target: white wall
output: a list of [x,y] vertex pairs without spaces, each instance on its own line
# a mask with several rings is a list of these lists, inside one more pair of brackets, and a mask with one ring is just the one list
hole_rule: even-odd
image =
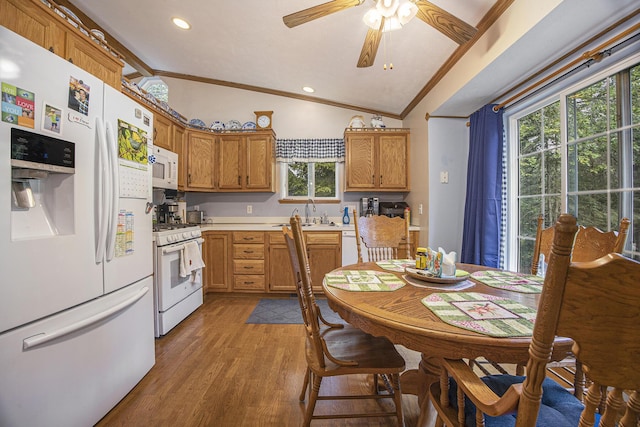
[[[429,177],[431,184],[429,190],[429,226],[428,245],[433,248],[442,247],[448,252],[453,250],[460,254],[461,250],[466,188],[468,153],[469,130],[466,119],[430,118],[429,123]],[[448,176],[448,183],[441,183],[440,172],[446,172]]]

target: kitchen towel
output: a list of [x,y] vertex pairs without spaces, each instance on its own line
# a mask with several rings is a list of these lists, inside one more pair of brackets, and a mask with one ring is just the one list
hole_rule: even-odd
[[180,251],[180,277],[186,277],[191,275],[191,281],[195,281],[195,275],[196,271],[206,266],[205,265],[202,259],[199,245],[194,241],[184,243],[184,248]]

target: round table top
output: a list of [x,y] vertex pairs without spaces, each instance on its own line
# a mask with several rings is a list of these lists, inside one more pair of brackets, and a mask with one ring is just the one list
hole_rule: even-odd
[[[418,287],[408,283],[403,287],[394,291],[384,292],[354,292],[331,287],[323,283],[323,290],[330,306],[346,321],[373,335],[385,336],[395,343],[430,356],[456,359],[485,357],[495,362],[525,364],[528,359],[528,349],[532,337],[493,337],[450,325],[442,321],[426,307],[421,302],[423,298],[435,292],[447,292],[446,290]],[[475,292],[506,297],[531,308],[536,308],[540,294],[531,294],[508,291],[491,287],[470,278],[474,285],[463,292]],[[553,360],[562,360],[571,349],[572,341],[568,338],[557,337],[554,344]],[[386,271],[373,262],[343,266],[335,271],[344,270],[369,270]],[[471,273],[490,268],[469,264],[457,264],[458,268]],[[392,272],[401,278],[404,273]]]

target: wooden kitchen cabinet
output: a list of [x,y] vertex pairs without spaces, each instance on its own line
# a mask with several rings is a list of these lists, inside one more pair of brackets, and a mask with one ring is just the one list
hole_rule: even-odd
[[321,232],[311,231],[309,232],[304,232],[305,240],[307,247],[312,283],[314,292],[322,292],[322,284],[325,274],[341,266],[342,262],[341,245],[341,232]]
[[186,181],[185,190],[202,191],[212,191],[216,188],[215,177],[216,168],[215,157],[215,141],[216,135],[208,132],[192,130],[188,130],[186,148],[183,152],[186,159]]
[[203,259],[205,263],[205,267],[203,270],[203,281],[205,292],[226,292],[230,290],[229,257],[229,250],[230,232],[204,231],[202,235],[204,239],[203,247]]
[[30,40],[57,55],[71,62],[102,80],[114,88],[120,89],[121,85],[122,71],[124,65],[118,54],[106,45],[99,44],[89,36],[86,28],[87,35],[63,18],[41,1],[37,0],[0,0],[0,24]]
[[266,191],[271,192],[275,191],[275,161],[274,157],[275,141],[273,132],[255,131],[257,132],[229,133],[221,134],[218,140],[218,169],[217,190],[222,192],[226,191],[241,192]]
[[163,115],[159,113],[154,113],[154,134],[153,145],[172,151],[175,151],[173,147],[173,125],[172,121]]
[[[341,266],[342,261],[341,250],[341,232],[315,231],[304,231],[305,240],[309,261],[314,292],[322,293],[322,283],[325,274]],[[269,290],[276,292],[296,292],[296,287],[293,276],[289,254],[283,234],[279,232],[268,233],[269,251]]]
[[174,123],[172,126],[173,137],[172,141],[173,151],[178,154],[178,190],[183,191],[185,190],[186,179],[187,175],[187,164],[185,152],[186,140],[185,142],[186,134],[186,130],[184,126]]
[[282,291],[291,293],[296,292],[296,286],[294,281],[289,252],[282,231],[267,233],[269,261],[268,276],[268,281],[269,291],[277,292]]
[[410,146],[410,138],[409,131],[405,129],[379,129],[373,130],[345,129],[345,155],[346,159],[345,170],[345,191],[410,191],[408,158]]
[[265,243],[264,232],[250,231],[237,231],[233,233],[232,263],[233,265],[233,291],[266,292],[265,269]]

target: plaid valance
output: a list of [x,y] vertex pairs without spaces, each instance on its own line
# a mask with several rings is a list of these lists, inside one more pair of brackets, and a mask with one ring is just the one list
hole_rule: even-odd
[[276,139],[276,161],[281,162],[344,162],[344,156],[345,150],[344,139]]

